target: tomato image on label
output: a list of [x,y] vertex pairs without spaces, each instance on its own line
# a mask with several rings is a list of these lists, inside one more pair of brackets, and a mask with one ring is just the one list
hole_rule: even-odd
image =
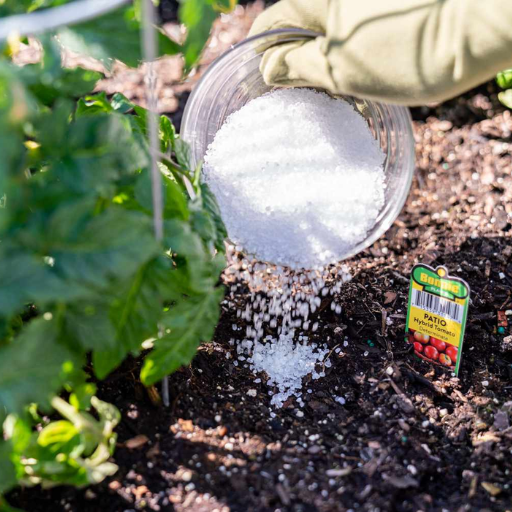
[[431,337],[427,335],[419,332],[415,332],[414,335],[415,340],[421,343],[426,344],[429,342],[430,338]]
[[458,354],[458,350],[457,347],[450,345],[446,348],[446,354],[455,362],[457,359]]
[[431,338],[430,340],[430,344],[436,348],[439,352],[444,352],[447,346],[447,344],[443,341],[435,338]]
[[423,352],[423,346],[422,344],[418,342],[414,342],[414,349],[415,351],[420,353]]
[[439,356],[439,362],[447,366],[452,366],[452,362],[451,358],[447,355],[443,353],[442,352]]
[[424,348],[424,353],[426,357],[435,361],[439,358],[439,354],[438,350],[434,347],[430,345],[429,345]]

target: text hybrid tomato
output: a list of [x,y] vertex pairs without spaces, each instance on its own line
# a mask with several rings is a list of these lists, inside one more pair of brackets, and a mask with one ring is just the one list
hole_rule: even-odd
[[458,355],[458,351],[457,347],[450,345],[447,346],[445,353],[455,362],[457,359]]
[[439,356],[439,362],[447,366],[452,366],[452,362],[451,358],[447,355],[443,353],[442,352]]
[[414,349],[415,351],[420,353],[423,352],[423,346],[422,344],[418,342],[414,342]]
[[424,353],[427,358],[434,360],[434,361],[438,359],[439,355],[439,354],[438,350],[434,347],[430,345],[429,345],[424,348]]
[[423,344],[427,344],[429,342],[430,338],[431,337],[427,335],[419,332],[415,332],[414,335],[415,340]]
[[430,344],[436,348],[439,352],[444,352],[447,346],[447,344],[443,341],[432,337],[430,340]]

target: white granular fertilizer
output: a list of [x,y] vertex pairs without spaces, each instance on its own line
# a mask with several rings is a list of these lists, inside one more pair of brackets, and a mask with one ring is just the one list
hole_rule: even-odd
[[308,343],[308,336],[299,336],[295,344],[293,340],[295,332],[291,331],[280,335],[278,339],[267,336],[264,343],[245,341],[238,346],[238,353],[250,353],[249,366],[255,373],[265,372],[268,377],[267,385],[277,387],[278,392],[272,395],[271,404],[280,408],[290,396],[296,396],[299,405],[303,405],[302,394],[302,378],[311,374],[313,379],[318,379],[326,375],[323,371],[317,371],[317,366],[321,363],[326,367],[331,367],[329,359],[324,360],[329,351],[326,347],[319,347],[313,343]]
[[281,89],[252,100],[230,116],[217,133],[205,156],[203,178],[216,196],[231,240],[258,259],[293,268],[313,269],[338,261],[364,239],[373,226],[384,204],[385,189],[383,163],[385,157],[364,119],[349,103],[309,89]]

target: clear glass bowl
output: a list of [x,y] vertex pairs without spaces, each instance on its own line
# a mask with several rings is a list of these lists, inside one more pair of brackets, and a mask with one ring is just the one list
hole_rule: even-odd
[[[245,40],[233,47],[211,64],[192,92],[185,109],[181,129],[181,137],[190,144],[192,160],[195,166],[204,156],[208,146],[213,140],[217,132],[230,114],[238,110],[249,101],[274,89],[264,83],[259,67],[264,51],[270,47],[288,42],[313,38],[319,34],[309,31],[297,29],[280,29],[261,34]],[[380,145],[386,156],[384,166],[386,184],[385,195],[385,203],[373,227],[362,241],[345,254],[342,259],[348,258],[365,249],[386,232],[398,216],[407,198],[411,184],[414,170],[414,141],[410,114],[407,108],[345,96],[338,96],[353,105],[366,120],[372,133]]]

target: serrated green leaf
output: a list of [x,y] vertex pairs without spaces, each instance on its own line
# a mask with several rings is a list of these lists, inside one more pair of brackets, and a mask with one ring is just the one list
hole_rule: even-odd
[[119,60],[132,67],[137,67],[141,59],[139,24],[130,18],[130,9],[122,8],[94,20],[69,27],[62,28],[58,32],[58,38],[64,47],[78,53],[88,55],[99,60],[110,70],[114,59]]
[[113,109],[122,114],[124,114],[132,110],[136,106],[121,93],[116,93],[112,96],[111,103]]
[[68,349],[57,342],[58,333],[55,320],[39,319],[32,320],[16,340],[10,344],[0,348],[0,407],[10,413],[21,414],[28,403],[36,402],[44,406],[48,404],[52,394],[57,392],[66,379],[66,373],[75,366],[75,358]]
[[85,289],[78,287],[70,287],[58,276],[52,270],[44,261],[42,257],[19,251],[4,253],[0,252],[0,316],[8,317],[21,309],[26,303],[35,302],[42,304],[57,300],[72,300],[86,293]]
[[[87,22],[60,29],[58,33],[58,37],[64,47],[76,52],[90,56],[101,61],[109,70],[114,60],[119,60],[129,66],[137,67],[142,59],[140,44],[140,24],[132,6],[116,10],[92,21]],[[181,49],[179,45],[167,37],[161,30],[157,29],[160,55],[170,55],[179,53]]]
[[75,113],[76,118],[87,115],[95,115],[99,113],[109,113],[115,110],[109,101],[105,93],[101,91],[101,93],[93,95],[89,95],[79,99]]
[[225,252],[225,247],[224,243],[228,235],[227,230],[222,219],[221,213],[216,199],[214,195],[206,184],[202,183],[200,186],[201,190],[201,197],[204,209],[208,212],[215,225],[216,232],[214,239],[214,245],[218,252]]
[[128,278],[143,264],[158,254],[161,249],[154,238],[151,220],[147,216],[134,212],[129,212],[119,208],[112,207],[99,215],[92,218],[84,225],[78,236],[71,240],[67,237],[62,237],[49,235],[47,242],[49,249],[49,253],[55,260],[54,268],[65,280],[81,283],[88,286],[106,287],[111,279]]
[[[134,104],[122,95],[120,93],[112,99],[112,104],[126,109],[130,107],[133,109],[136,115],[128,117],[133,126],[144,136],[144,140],[146,144],[148,135],[147,126],[148,110],[138,105]],[[164,153],[173,147],[174,141],[176,137],[175,129],[168,117],[161,115],[158,122],[160,144],[161,150]]]
[[68,69],[61,66],[61,48],[54,38],[43,36],[39,39],[43,46],[43,58],[41,63],[27,65],[20,68],[18,74],[28,89],[43,105],[50,106],[59,98],[63,97],[76,98],[91,92],[102,75],[100,73],[80,68]]
[[115,346],[109,350],[94,350],[93,355],[94,371],[98,378],[103,378],[119,365],[127,354],[132,351],[138,351],[143,341],[156,335],[158,331],[158,323],[162,315],[164,302],[174,298],[173,284],[169,277],[172,271],[172,264],[170,260],[158,258],[143,266],[134,276],[116,285],[116,294],[110,299],[111,303],[109,314],[115,328]]
[[92,359],[94,372],[97,378],[101,380],[105,378],[115,369],[120,365],[129,352],[121,344],[117,344],[112,350],[95,350],[92,355]]
[[191,150],[189,144],[181,138],[177,138],[174,142],[174,151],[178,162],[183,168],[188,169],[193,169],[191,158]]
[[212,25],[217,15],[216,11],[210,0],[181,0],[178,13],[180,22],[186,25],[187,29],[187,36],[183,48],[183,53],[185,60],[185,69],[187,73],[198,61],[204,47],[209,37]]
[[206,244],[211,244],[213,247],[213,243],[216,239],[216,226],[214,222],[209,213],[201,208],[202,209],[192,209],[191,214],[191,224],[192,228],[202,239]]
[[139,139],[134,139],[131,125],[127,117],[117,113],[99,113],[95,115],[80,117],[67,128],[67,138],[65,144],[60,149],[62,157],[58,164],[54,165],[53,170],[66,186],[78,193],[86,193],[95,189],[101,192],[106,186],[126,176],[134,173],[148,164],[148,155]]
[[223,295],[223,291],[220,287],[200,298],[184,300],[170,309],[168,315],[163,321],[164,326],[171,331],[161,338],[155,341],[155,348],[145,359],[141,373],[141,380],[147,386],[151,385],[175,371],[182,366],[190,363],[195,354],[200,343],[211,339],[219,316],[219,303]]
[[69,338],[78,342],[84,351],[93,350],[102,350],[114,348],[116,341],[116,331],[109,317],[108,309],[110,305],[105,301],[98,300],[94,302],[85,302],[73,304],[66,309],[65,320],[65,328]]
[[187,295],[201,295],[210,290],[216,283],[219,276],[212,273],[212,257],[209,251],[203,243],[199,235],[194,232],[189,224],[176,220],[171,220],[164,223],[164,243],[174,255],[176,266],[176,270],[169,274],[169,279],[178,291]]
[[[160,177],[162,183],[163,199],[163,215],[164,219],[177,219],[184,220],[188,219],[189,215],[187,200],[184,194],[178,185],[167,176],[161,172]],[[135,189],[135,197],[139,204],[147,213],[152,214],[153,209],[152,188],[151,176],[149,170],[144,170],[139,177]]]

